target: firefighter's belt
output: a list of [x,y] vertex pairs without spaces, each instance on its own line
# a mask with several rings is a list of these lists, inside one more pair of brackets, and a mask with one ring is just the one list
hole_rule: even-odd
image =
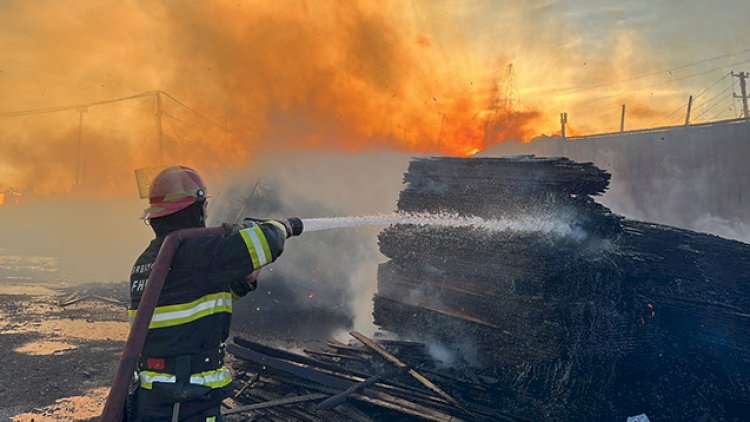
[[[223,349],[214,349],[190,355],[190,373],[198,373],[218,369],[223,365],[224,353]],[[138,369],[142,371],[144,370],[153,371],[175,374],[177,366],[176,362],[179,357],[157,357],[141,356],[138,365]]]

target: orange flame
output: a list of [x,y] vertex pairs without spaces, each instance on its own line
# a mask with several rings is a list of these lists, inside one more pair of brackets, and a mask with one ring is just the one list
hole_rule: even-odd
[[[67,85],[88,87],[85,95],[57,84],[51,98],[38,100],[38,106],[78,103],[123,95],[122,88],[140,86],[147,90],[159,86],[179,100],[147,98],[51,115],[32,116],[2,120],[0,171],[7,184],[23,188],[30,184],[38,191],[67,191],[81,179],[84,183],[76,189],[104,193],[132,191],[132,170],[164,161],[220,170],[224,166],[244,165],[267,151],[325,149],[352,152],[381,149],[466,156],[508,139],[523,140],[531,136],[530,127],[540,113],[497,107],[496,80],[494,69],[465,50],[443,50],[433,34],[421,30],[416,18],[405,13],[400,2],[389,3],[288,1],[280,5],[263,1],[240,3],[226,1],[194,4],[180,2],[146,6],[128,2],[114,8],[95,5],[80,5],[68,13],[98,22],[95,36],[83,28],[67,28],[62,42],[62,29],[51,15],[34,16],[37,8],[24,2],[13,3],[13,9],[30,19],[29,27],[46,61],[71,69]],[[120,44],[118,27],[140,28],[148,31],[129,40],[114,52],[111,46]],[[62,45],[84,42],[86,48],[60,55]],[[42,83],[49,83],[50,74],[31,74]],[[114,76],[118,82],[110,89],[103,83]]]

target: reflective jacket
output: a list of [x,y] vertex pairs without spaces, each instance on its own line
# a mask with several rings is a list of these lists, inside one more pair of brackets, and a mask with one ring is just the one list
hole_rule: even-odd
[[[286,230],[282,224],[274,222],[236,226],[227,237],[217,236],[191,238],[183,241],[177,249],[151,321],[142,354],[142,361],[149,358],[168,359],[185,355],[203,356],[220,349],[229,334],[233,299],[247,293],[245,278],[253,271],[276,260],[283,252]],[[138,259],[132,269],[130,280],[131,305],[129,315],[131,323],[135,315],[147,280],[159,250],[166,236],[161,236],[154,239]],[[189,383],[215,388],[224,387],[231,382],[230,372],[220,361],[215,364],[191,374]],[[139,378],[141,388],[151,389],[154,382],[175,383],[175,374],[141,367]]]

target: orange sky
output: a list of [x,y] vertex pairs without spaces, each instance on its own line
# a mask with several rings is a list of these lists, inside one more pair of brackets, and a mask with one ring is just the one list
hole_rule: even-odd
[[[420,153],[467,155],[505,140],[528,140],[542,133],[551,134],[559,131],[559,112],[568,111],[571,128],[580,134],[618,129],[620,104],[628,103],[627,128],[673,123],[688,95],[702,90],[750,57],[740,44],[693,23],[718,21],[731,30],[733,14],[720,15],[697,1],[692,9],[671,3],[652,7],[644,0],[634,1],[626,8],[615,1],[372,1],[350,2],[286,0],[276,1],[145,2],[139,1],[64,2],[42,1],[0,1],[0,112],[86,103],[158,90],[167,92],[181,103],[163,97],[162,131],[164,162],[190,164],[214,173],[252,162],[270,151],[338,150],[352,152],[390,149]],[[88,108],[83,114],[81,162],[78,153],[80,113],[76,110],[18,117],[0,117],[0,188],[32,189],[40,193],[70,191],[79,173],[87,191],[117,193],[133,190],[133,169],[160,163],[154,96]],[[720,94],[732,78],[726,78],[705,96]],[[723,54],[722,58],[696,66],[680,67]],[[704,114],[706,118],[728,106],[724,103]]]

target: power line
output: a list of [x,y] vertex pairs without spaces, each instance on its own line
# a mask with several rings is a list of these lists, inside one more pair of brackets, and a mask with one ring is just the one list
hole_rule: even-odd
[[151,136],[156,133],[156,127],[152,126],[149,132],[145,135],[143,139],[136,148],[132,150],[130,154],[127,155],[126,159],[122,160],[118,160],[120,163],[114,170],[109,173],[117,173],[123,170],[127,166],[129,166],[136,154],[142,151],[142,149]]
[[707,119],[707,121],[713,121],[717,119],[720,116],[732,110],[732,108],[731,106],[727,108],[722,110],[718,113]]
[[[699,115],[695,118],[696,121],[713,109],[718,105],[722,103],[721,99],[715,103],[714,104],[714,105],[706,109]],[[730,87],[726,89],[719,94],[722,94],[731,89],[731,85]],[[711,102],[706,103],[707,104]]]
[[220,128],[224,129],[224,125],[217,122],[188,106],[171,95],[163,91],[149,91],[129,96],[85,103],[80,104],[51,107],[8,112],[0,112],[0,117],[15,117],[31,115],[46,114],[80,109],[130,100],[156,96],[161,94],[170,100],[175,104],[192,113],[210,123]]
[[683,105],[678,108],[668,115],[653,123],[651,126],[655,126],[664,121],[665,121],[673,116],[679,112],[687,108],[687,105]]
[[9,112],[0,112],[0,117],[13,117],[40,114],[45,114],[79,109],[85,107],[90,107],[107,104],[129,100],[143,98],[155,95],[157,91],[150,91],[129,96],[112,99],[67,106],[49,107],[43,108]]
[[188,106],[167,93],[162,91],[161,94],[165,96],[165,97],[169,99],[177,105],[191,112],[197,116],[218,127],[224,129],[224,125],[215,121],[193,109]]
[[610,84],[620,83],[640,79],[646,77],[664,73],[669,73],[673,71],[680,70],[686,68],[695,66],[723,58],[729,57],[741,54],[750,52],[750,49],[745,49],[735,52],[717,56],[705,59],[699,61],[676,67],[669,69],[647,73],[640,76],[634,77],[611,83]]
[[719,99],[719,103],[722,99],[721,96],[728,92],[733,87],[729,86],[706,101],[699,105],[696,109],[703,107],[705,108],[707,106],[717,99]]
[[176,117],[169,113],[165,112],[163,114],[164,116],[183,124],[187,125],[188,123]]
[[[706,71],[684,76],[679,78],[649,86],[640,89],[645,89],[657,87],[695,77],[700,76],[720,70],[727,67],[732,67],[750,63],[750,59],[745,61],[736,63],[716,68]],[[669,118],[681,110],[686,108],[688,106],[685,105],[671,113],[671,114],[661,119],[654,124],[655,125]],[[596,100],[587,100],[588,104],[601,101],[608,100],[616,96],[614,95],[607,95],[609,96],[602,97]],[[699,96],[728,76],[725,75],[709,87],[699,94]],[[585,88],[574,92],[579,92],[595,88],[594,86],[589,88]],[[610,83],[605,85],[611,85]]]
[[719,79],[707,88],[702,91],[694,97],[694,100],[696,100],[709,90],[718,84],[726,78],[731,75],[731,72],[727,72],[723,77]]
[[[697,94],[692,100],[695,101],[711,89],[720,83],[729,76],[731,75],[731,72],[727,72],[726,74],[717,80],[709,86]],[[687,105],[682,105],[674,111],[651,124],[651,126],[656,126],[662,122],[667,120],[681,111],[686,109]],[[709,101],[702,103],[705,104],[709,103],[717,97],[715,96],[708,100]],[[731,82],[734,84],[734,81]]]
[[172,132],[174,133],[177,140],[179,142],[184,145],[184,142],[178,131],[176,129],[173,121],[179,121],[181,120],[175,118],[172,116],[165,113],[166,116],[169,117],[168,120],[170,127],[172,128]]
[[[750,52],[750,48],[742,51],[699,61],[692,64],[680,66],[675,68],[645,74],[635,77],[586,87],[572,88],[564,88],[557,90],[549,91],[543,94],[538,94],[547,96],[553,94],[570,94],[587,91],[631,81],[641,79],[646,77],[673,71],[712,61],[721,58],[740,54]],[[709,70],[684,76],[644,87],[640,89],[645,89],[652,88],[675,82],[700,76],[720,70],[749,63],[750,60],[745,60],[740,62],[736,62],[731,64],[713,68]]]
[[702,76],[720,70],[727,68],[746,64],[750,62],[750,60],[745,60],[745,61],[733,63],[728,65],[715,68],[702,72],[693,74],[663,82],[648,87],[644,87],[643,89],[647,88],[651,88],[665,85],[667,84],[684,80],[699,76]]

